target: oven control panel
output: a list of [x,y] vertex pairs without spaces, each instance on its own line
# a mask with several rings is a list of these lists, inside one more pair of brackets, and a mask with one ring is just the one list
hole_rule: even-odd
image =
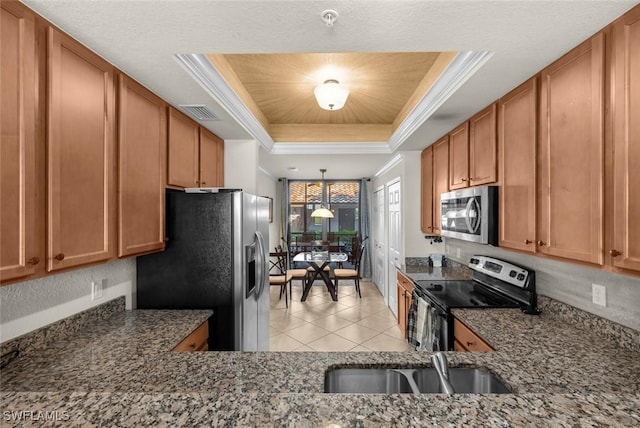
[[472,256],[469,262],[469,267],[474,270],[521,288],[526,288],[528,284],[529,271],[523,268],[501,260],[486,256]]

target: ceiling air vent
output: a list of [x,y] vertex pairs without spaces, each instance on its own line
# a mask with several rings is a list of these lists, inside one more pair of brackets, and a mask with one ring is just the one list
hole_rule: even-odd
[[197,120],[206,121],[216,121],[221,120],[214,113],[210,111],[208,107],[204,105],[179,105],[180,109],[192,117]]

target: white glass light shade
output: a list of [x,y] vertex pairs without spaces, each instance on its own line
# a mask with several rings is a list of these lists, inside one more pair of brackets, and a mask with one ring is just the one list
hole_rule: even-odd
[[339,110],[344,106],[349,94],[349,90],[346,86],[342,85],[336,80],[331,79],[326,81],[322,84],[317,86],[314,91],[315,97],[320,107],[326,110]]
[[320,207],[312,212],[311,217],[331,218],[335,218],[332,212],[326,208],[322,207]]

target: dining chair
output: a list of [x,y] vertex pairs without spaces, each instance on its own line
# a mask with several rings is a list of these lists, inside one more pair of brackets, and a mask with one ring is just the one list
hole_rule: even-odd
[[287,265],[286,260],[287,256],[287,252],[277,252],[269,254],[277,259],[274,261],[270,260],[269,279],[269,286],[279,286],[280,288],[279,299],[281,300],[283,293],[285,297],[285,304],[288,309],[288,305],[287,284],[290,284],[292,278],[290,273],[287,270]]
[[358,248],[358,256],[355,262],[354,269],[340,269],[338,268],[333,270],[333,274],[335,283],[335,287],[336,297],[338,294],[339,289],[338,286],[339,280],[353,280],[357,292],[360,298],[362,297],[360,289],[361,269],[361,265],[362,257],[365,251],[367,237],[365,237],[360,244]]

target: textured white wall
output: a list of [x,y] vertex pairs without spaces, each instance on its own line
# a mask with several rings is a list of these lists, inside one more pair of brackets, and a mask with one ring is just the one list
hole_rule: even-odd
[[[0,342],[3,342],[106,302],[120,296],[125,296],[127,310],[132,308],[132,294],[135,287],[136,269],[135,257],[94,266],[0,287]],[[105,280],[102,298],[91,301],[91,282]]]
[[224,167],[224,179],[225,187],[242,189],[246,192],[254,194],[258,194],[258,143],[254,140],[225,140]]
[[269,226],[269,246],[268,250],[272,251],[276,245],[280,243],[279,237],[280,207],[280,201],[276,199],[277,197],[277,179],[272,176],[261,169],[258,172],[258,189],[257,194],[261,196],[267,196],[273,198],[273,213],[272,222]]

